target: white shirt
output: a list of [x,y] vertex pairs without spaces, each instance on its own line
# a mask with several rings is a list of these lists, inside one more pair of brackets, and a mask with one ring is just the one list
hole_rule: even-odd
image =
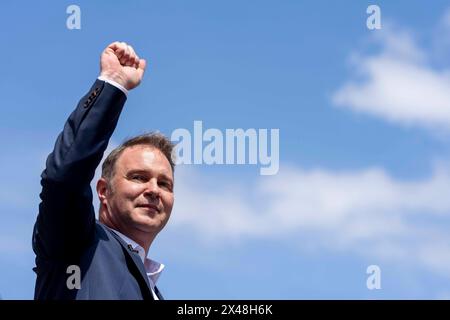
[[118,83],[112,80],[111,80],[104,76],[100,76],[99,75],[98,80],[105,81],[105,82],[110,84],[116,87],[122,91],[127,97],[128,93],[128,90]]
[[155,292],[155,287],[156,283],[160,276],[165,266],[158,262],[150,259],[146,257],[144,248],[143,248],[138,244],[134,241],[121,233],[117,230],[111,229],[112,230],[121,237],[121,239],[131,246],[131,248],[137,252],[141,259],[144,265],[145,270],[150,284],[152,295],[155,300],[159,300]]

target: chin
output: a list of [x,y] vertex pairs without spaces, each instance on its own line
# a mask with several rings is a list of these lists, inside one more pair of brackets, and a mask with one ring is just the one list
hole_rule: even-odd
[[159,230],[161,226],[160,223],[157,222],[152,220],[147,217],[143,218],[142,218],[137,221],[134,222],[138,229],[139,229],[144,232],[155,232],[155,230]]

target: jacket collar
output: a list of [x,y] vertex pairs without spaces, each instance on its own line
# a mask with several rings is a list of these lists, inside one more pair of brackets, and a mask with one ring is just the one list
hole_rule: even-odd
[[[111,229],[102,223],[98,223],[105,229],[120,243],[125,254],[131,259],[138,271],[141,277],[137,280],[142,282],[143,279],[147,292],[143,293],[144,297],[148,295],[153,299],[147,274],[145,270],[141,259],[138,253],[136,252],[117,234]],[[142,285],[141,288],[142,290]]]

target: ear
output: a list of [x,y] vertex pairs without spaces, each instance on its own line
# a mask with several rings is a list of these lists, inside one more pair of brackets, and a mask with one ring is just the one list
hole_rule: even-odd
[[104,205],[107,200],[107,197],[109,193],[108,183],[105,178],[100,178],[97,182],[96,189],[99,200],[101,205]]

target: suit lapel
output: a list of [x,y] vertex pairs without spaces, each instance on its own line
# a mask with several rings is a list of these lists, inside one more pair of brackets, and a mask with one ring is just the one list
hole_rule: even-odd
[[157,296],[159,300],[164,300],[163,296],[162,295],[156,285],[155,286],[155,293]]
[[147,274],[144,268],[144,266],[140,257],[136,252],[132,251],[126,242],[121,239],[119,235],[118,235],[113,231],[108,229],[107,227],[108,230],[120,244],[121,245],[125,255],[133,262],[134,266],[138,271],[140,275],[139,279],[136,279],[142,283],[142,279],[144,281],[146,289],[147,289],[149,295],[153,300],[153,296],[151,292],[150,285]]

